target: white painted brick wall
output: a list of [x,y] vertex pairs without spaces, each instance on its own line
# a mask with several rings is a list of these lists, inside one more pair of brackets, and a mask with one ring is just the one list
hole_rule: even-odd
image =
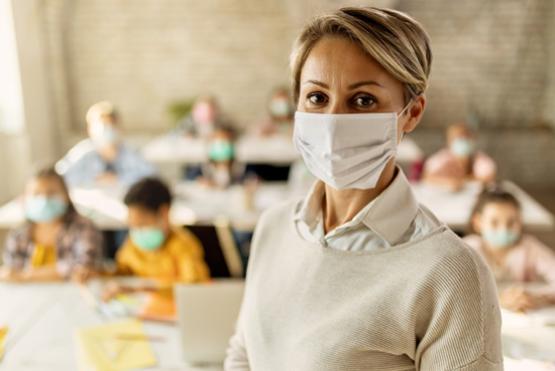
[[[262,115],[268,92],[275,84],[288,84],[288,56],[293,38],[306,18],[321,10],[352,3],[394,7],[406,11],[422,22],[432,38],[434,58],[428,109],[422,127],[441,128],[454,121],[469,120],[496,133],[487,145],[502,164],[502,173],[518,181],[555,184],[555,170],[548,159],[538,166],[538,158],[555,150],[554,134],[542,131],[522,134],[522,128],[553,124],[555,117],[548,117],[551,98],[555,96],[554,75],[549,59],[555,49],[554,41],[555,3],[551,0],[473,0],[456,2],[440,0],[385,0],[379,1],[305,0],[39,0],[42,4],[48,67],[50,74],[53,111],[63,137],[69,132],[82,132],[85,112],[90,104],[101,99],[110,99],[120,107],[124,123],[130,132],[153,133],[168,130],[170,123],[165,111],[170,101],[205,93],[215,93],[240,126],[248,126]],[[422,144],[428,153],[434,146],[426,139]],[[443,132],[438,129],[434,136],[441,137]],[[502,128],[515,128],[506,133]]]

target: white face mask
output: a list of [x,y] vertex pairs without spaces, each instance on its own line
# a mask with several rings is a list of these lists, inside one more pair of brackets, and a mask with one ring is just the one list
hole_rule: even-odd
[[[336,189],[368,189],[375,188],[380,176],[390,159],[396,156],[397,146],[397,113],[339,114],[330,114],[308,113],[297,111],[295,115],[294,140],[295,146],[302,156],[307,167],[314,176]],[[399,116],[407,109],[408,105],[401,112]]]

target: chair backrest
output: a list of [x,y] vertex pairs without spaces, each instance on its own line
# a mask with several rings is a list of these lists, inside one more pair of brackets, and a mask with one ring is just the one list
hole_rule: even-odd
[[201,241],[204,251],[204,258],[210,270],[211,277],[216,278],[237,278],[242,277],[243,272],[243,268],[239,253],[228,223],[224,221],[219,221],[212,225],[194,225],[186,227]]

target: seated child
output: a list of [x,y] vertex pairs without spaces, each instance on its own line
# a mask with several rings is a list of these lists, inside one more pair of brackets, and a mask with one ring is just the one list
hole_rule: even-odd
[[[201,244],[191,232],[182,228],[172,227],[170,223],[170,208],[172,200],[172,196],[167,186],[161,181],[155,178],[145,178],[133,185],[125,196],[124,201],[128,208],[128,216],[129,236],[117,253],[116,257],[117,273],[123,275],[131,275],[154,279],[164,285],[170,285],[175,282],[188,283],[201,282],[209,280],[209,270],[203,258],[203,250]],[[105,293],[104,299],[108,299],[121,292],[137,291],[129,287],[112,284]]]
[[80,142],[71,149],[66,156],[57,163],[56,168],[64,177],[69,186],[87,186],[99,184],[113,184],[117,182],[129,185],[146,176],[152,175],[155,171],[154,167],[147,162],[140,154],[127,146],[121,138],[121,128],[119,124],[119,116],[114,106],[109,102],[99,102],[92,106],[88,111],[86,116],[89,138]]
[[102,236],[92,222],[79,214],[73,205],[63,178],[52,168],[47,168],[36,173],[27,183],[23,201],[26,219],[24,225],[10,232],[6,240],[3,258],[4,264],[2,275],[4,279],[23,281],[45,281],[72,278],[78,280],[87,279],[99,269],[102,249]]
[[291,102],[288,89],[283,87],[277,87],[272,92],[267,107],[267,118],[258,125],[256,133],[262,136],[267,136],[281,133],[285,135],[292,136],[293,121],[295,110]]
[[202,175],[199,180],[205,185],[222,189],[226,188],[235,183],[240,182],[243,172],[241,166],[235,162],[235,155],[234,134],[231,129],[220,128],[214,131],[209,143],[209,162],[202,166]]
[[[519,203],[513,195],[499,188],[492,188],[484,191],[480,196],[474,208],[470,223],[473,234],[463,238],[465,242],[473,248],[485,259],[501,287],[509,283],[509,288],[502,290],[500,300],[502,305],[508,309],[522,311],[537,308],[546,305],[555,304],[555,252],[546,246],[533,236],[523,232],[521,209]],[[534,282],[541,284],[533,290],[524,289],[521,284]]]
[[447,130],[447,148],[441,150],[429,158],[424,165],[424,181],[442,186],[452,190],[457,190],[461,188],[466,180],[478,180],[486,183],[494,181],[496,176],[496,164],[490,157],[476,149],[476,142],[474,134],[467,125],[461,123],[450,126]]
[[218,128],[231,126],[231,122],[226,117],[222,111],[215,97],[211,96],[199,96],[196,100],[192,107],[191,114],[178,123],[177,131],[185,136],[203,139],[209,139]]

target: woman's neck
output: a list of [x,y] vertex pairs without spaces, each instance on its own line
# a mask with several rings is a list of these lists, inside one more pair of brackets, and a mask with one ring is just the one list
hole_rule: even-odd
[[326,184],[324,197],[322,202],[322,206],[325,234],[337,227],[351,220],[369,203],[382,193],[391,183],[395,177],[397,172],[394,160],[391,160],[385,168],[381,175],[375,188],[363,190],[353,189],[338,190]]

